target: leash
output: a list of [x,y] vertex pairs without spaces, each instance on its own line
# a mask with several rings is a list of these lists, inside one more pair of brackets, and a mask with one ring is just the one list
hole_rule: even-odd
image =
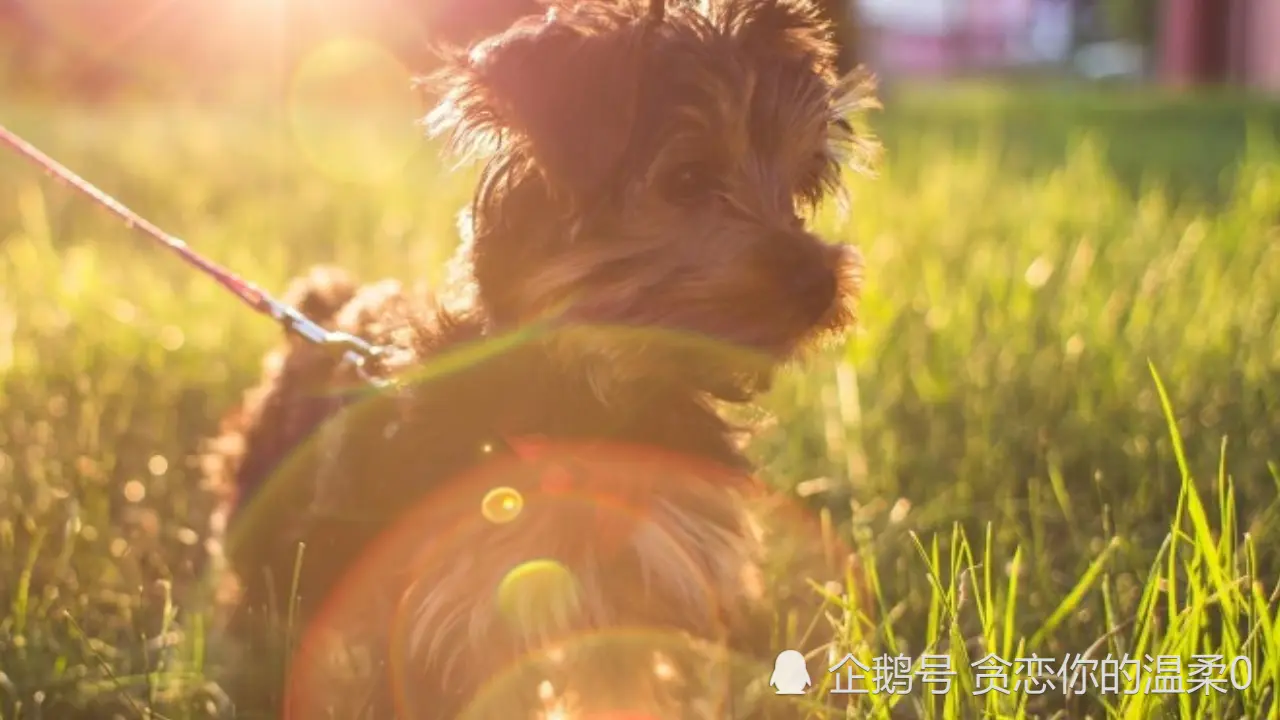
[[48,175],[86,196],[124,222],[126,226],[139,232],[175,253],[190,266],[214,280],[254,310],[275,320],[285,331],[337,355],[352,366],[363,380],[377,386],[385,386],[388,382],[369,373],[368,363],[381,355],[382,349],[350,334],[327,330],[293,307],[279,301],[257,286],[202,256],[180,239],[164,231],[0,124],[0,142],[37,165]]
[[[369,373],[369,363],[380,357],[384,350],[350,334],[327,330],[294,308],[276,299],[259,287],[197,253],[184,241],[166,232],[49,156],[15,133],[0,124],[0,142],[39,167],[48,175],[84,195],[123,221],[125,225],[170,250],[191,267],[214,280],[255,311],[274,319],[286,332],[337,355],[353,367],[362,379],[376,387],[385,387],[390,383]],[[649,20],[654,25],[661,24],[665,18],[666,0],[649,0]]]

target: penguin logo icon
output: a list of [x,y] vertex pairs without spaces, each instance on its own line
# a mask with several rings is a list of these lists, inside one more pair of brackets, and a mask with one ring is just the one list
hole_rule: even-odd
[[793,650],[785,650],[777,656],[773,673],[770,679],[770,686],[776,688],[776,695],[803,695],[808,687],[812,685],[804,656],[800,652]]

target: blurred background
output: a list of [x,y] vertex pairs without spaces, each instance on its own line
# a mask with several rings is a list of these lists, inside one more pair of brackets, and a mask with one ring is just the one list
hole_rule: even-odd
[[[771,415],[750,446],[763,476],[826,530],[801,541],[851,551],[880,574],[875,627],[840,620],[846,643],[865,655],[943,647],[953,630],[1011,653],[1252,654],[1254,689],[1225,696],[1042,697],[1072,717],[1278,717],[1280,612],[1280,166],[1280,0],[827,0],[849,67],[864,62],[881,77],[884,108],[868,120],[886,150],[877,176],[850,176],[851,206],[824,208],[814,220],[829,239],[860,244],[869,265],[859,330],[847,342],[783,376],[763,402]],[[0,717],[204,717],[218,698],[207,682],[221,667],[219,638],[202,636],[202,569],[210,500],[196,456],[222,416],[256,378],[277,328],[18,157],[0,149],[0,599]],[[504,26],[533,5],[524,0],[0,0],[0,121],[202,252],[273,291],[313,262],[339,263],[365,278],[439,279],[456,240],[453,220],[472,192],[473,169],[454,170],[415,122],[427,108],[409,80],[433,67],[430,45],[466,43]],[[1026,717],[1000,698],[952,696],[946,717]]]
[[[3,87],[11,93],[74,92],[79,98],[100,100],[128,95],[179,94],[200,97],[230,93],[267,93],[280,87],[309,52],[332,38],[355,35],[373,39],[416,72],[431,66],[427,45],[439,42],[466,44],[536,7],[536,0],[159,0],[3,0],[0,4]],[[864,62],[890,81],[909,78],[952,78],[984,74],[1052,73],[1101,80],[1149,81],[1169,84],[1228,83],[1272,91],[1280,89],[1280,52],[1270,40],[1280,23],[1280,10],[1269,0],[823,0],[846,44],[845,63]]]

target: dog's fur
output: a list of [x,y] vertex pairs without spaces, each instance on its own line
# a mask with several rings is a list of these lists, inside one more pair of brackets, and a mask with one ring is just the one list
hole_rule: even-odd
[[[648,681],[655,651],[682,667],[686,687],[695,673],[685,639],[749,654],[769,641],[758,612],[760,539],[746,502],[754,488],[732,427],[716,412],[715,401],[746,401],[767,385],[776,367],[851,323],[862,270],[856,250],[823,242],[804,227],[805,211],[839,188],[843,167],[872,147],[847,122],[868,87],[835,77],[828,29],[807,0],[719,0],[671,7],[660,24],[648,17],[644,3],[560,2],[451,61],[429,126],[460,150],[486,159],[449,284],[434,296],[389,282],[362,287],[336,269],[320,268],[298,281],[287,298],[310,317],[388,349],[370,371],[397,384],[373,395],[339,358],[295,338],[268,358],[263,380],[231,418],[209,457],[210,478],[226,495],[232,634],[250,644],[276,622],[307,629],[291,670],[290,717],[315,717],[353,693],[384,716],[453,718],[487,700],[495,717],[534,717],[497,687],[528,687],[499,678],[510,665],[537,656],[564,669],[560,692],[581,710],[627,707],[663,717],[727,717],[721,698],[695,716],[693,694]],[[528,586],[506,585],[513,567],[547,559]],[[325,636],[336,636],[345,660],[326,654]]]

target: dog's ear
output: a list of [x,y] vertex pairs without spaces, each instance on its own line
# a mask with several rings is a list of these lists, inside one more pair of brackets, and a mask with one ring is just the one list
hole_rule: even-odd
[[635,113],[641,65],[643,22],[605,3],[582,3],[569,8],[553,6],[542,18],[527,18],[454,60],[440,77],[444,80],[444,98],[426,120],[431,134],[447,133],[456,149],[470,152],[491,150],[517,142],[554,184],[562,184],[577,191],[605,181],[622,157],[629,140]]
[[838,50],[832,23],[826,19],[817,4],[811,0],[721,0],[719,9],[722,24],[746,47],[755,53],[780,55],[783,60],[802,64],[828,81],[835,81]]

